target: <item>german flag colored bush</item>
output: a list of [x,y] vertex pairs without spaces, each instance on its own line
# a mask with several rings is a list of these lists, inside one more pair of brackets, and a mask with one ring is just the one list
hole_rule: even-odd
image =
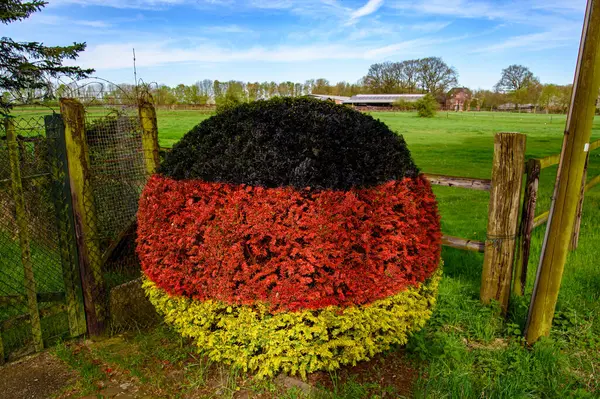
[[374,118],[327,102],[302,98],[262,101],[233,108],[203,122],[186,135],[164,162],[159,173],[151,178],[142,195],[138,216],[138,252],[146,278],[145,286],[151,301],[183,334],[194,338],[199,348],[213,358],[268,376],[280,370],[303,374],[321,369],[329,370],[370,357],[394,344],[405,344],[408,333],[423,326],[434,304],[439,273],[441,234],[436,202],[429,183],[419,175],[403,139]]

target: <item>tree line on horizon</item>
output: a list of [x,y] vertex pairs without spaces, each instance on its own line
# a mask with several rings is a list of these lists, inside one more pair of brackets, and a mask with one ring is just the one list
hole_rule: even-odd
[[143,84],[143,88],[132,84],[116,84],[105,82],[91,82],[81,85],[75,83],[58,85],[49,83],[45,86],[9,92],[5,91],[3,95],[4,101],[25,104],[30,104],[41,98],[44,103],[54,103],[61,97],[84,98],[87,103],[110,104],[127,104],[136,102],[138,90],[147,90],[152,94],[156,105],[163,106],[192,105],[207,105],[226,106],[279,96],[294,97],[315,94],[350,97],[357,94],[431,94],[442,105],[458,89],[465,91],[469,99],[466,109],[498,109],[501,105],[505,109],[516,108],[524,104],[532,104],[538,109],[550,112],[566,112],[571,101],[572,85],[543,84],[527,67],[513,64],[502,71],[500,79],[493,89],[471,89],[458,86],[458,72],[438,57],[427,57],[419,59],[372,64],[365,76],[355,83],[343,81],[335,83],[323,78],[307,80],[303,83],[288,81],[245,82],[236,80],[224,81],[205,79],[190,85]]
[[[571,101],[572,85],[543,84],[526,66],[512,65],[502,71],[500,79],[492,90],[462,88],[458,87],[458,72],[438,57],[429,57],[398,62],[384,62],[371,65],[365,76],[355,83],[341,82],[333,83],[323,78],[307,80],[303,83],[295,82],[263,82],[223,81],[206,79],[190,85],[180,84],[172,87],[162,84],[137,85],[88,82],[82,85],[81,79],[90,78],[94,70],[62,65],[64,60],[74,60],[85,48],[85,42],[62,47],[47,47],[38,42],[16,42],[9,38],[0,38],[0,45],[3,50],[0,55],[0,114],[6,115],[15,104],[56,103],[59,97],[87,98],[88,102],[103,104],[120,104],[133,103],[137,100],[140,89],[152,92],[156,105],[227,105],[280,96],[301,96],[311,94],[323,94],[349,97],[358,94],[378,94],[429,93],[441,104],[458,89],[468,94],[467,109],[492,109],[511,103],[515,108],[526,103],[551,112],[566,112]],[[0,24],[6,25],[25,19],[42,9],[46,3],[38,0],[27,2],[16,0],[9,4],[0,16]],[[73,79],[74,83],[61,84],[56,82],[65,77]]]

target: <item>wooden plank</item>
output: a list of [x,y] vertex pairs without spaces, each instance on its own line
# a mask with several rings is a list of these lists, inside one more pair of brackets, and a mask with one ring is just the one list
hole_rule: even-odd
[[102,256],[102,264],[105,265],[111,257],[115,250],[124,239],[126,237],[130,236],[134,234],[137,227],[137,215],[135,215],[129,222],[127,225],[111,243]]
[[544,224],[548,221],[549,215],[549,211],[547,211],[539,215],[534,218],[533,228],[536,228]]
[[560,160],[560,154],[554,154],[543,158],[539,158],[541,170],[558,164]]
[[588,0],[573,89],[573,95],[567,120],[557,181],[555,187],[545,238],[525,330],[526,341],[530,344],[535,343],[539,338],[550,334],[572,233],[576,214],[584,168],[587,155],[586,146],[590,141],[600,82],[600,0]]
[[[9,330],[17,325],[17,324],[25,322],[30,323],[30,315],[26,314],[23,314],[18,316],[5,320],[0,323],[0,332]],[[56,315],[66,311],[66,304],[56,304],[51,306],[40,309],[39,313],[39,317],[42,319]]]
[[480,179],[465,177],[448,176],[436,174],[431,174],[425,173],[424,176],[429,180],[431,184],[444,186],[451,187],[457,187],[477,190],[488,191],[491,189],[491,179]]
[[42,333],[37,300],[37,288],[34,276],[31,254],[30,242],[26,209],[20,170],[21,169],[19,151],[13,118],[6,118],[5,123],[8,153],[9,153],[13,196],[15,205],[17,227],[21,252],[21,258],[24,274],[24,287],[27,299],[27,305],[31,322],[31,327],[34,346],[37,352],[43,350],[43,344]]
[[586,184],[585,189],[586,192],[590,190],[594,187],[600,183],[600,175],[597,176],[593,178]]
[[494,154],[492,172],[492,184],[488,216],[487,238],[486,242],[480,294],[481,301],[486,304],[493,300],[499,301],[503,314],[507,313],[508,308],[518,225],[518,220],[525,161],[526,135],[517,133],[500,133],[495,136]]
[[528,264],[530,256],[531,235],[533,228],[538,195],[539,183],[541,168],[539,160],[535,159],[530,159],[527,164],[526,169],[527,180],[525,188],[524,205],[522,210],[518,242],[517,247],[517,253],[513,278],[513,293],[519,296],[523,295],[526,284]]
[[149,176],[155,174],[160,164],[159,152],[158,131],[156,112],[152,100],[151,94],[147,93],[140,101],[138,108],[141,123],[143,131],[142,140],[146,169],[146,171]]
[[485,246],[484,242],[457,237],[442,235],[442,245],[458,249],[469,251],[480,252],[484,252]]
[[68,162],[69,180],[73,210],[79,267],[81,278],[88,333],[93,336],[100,335],[104,331],[107,315],[104,281],[102,273],[101,253],[98,241],[96,212],[90,180],[88,147],[85,135],[85,112],[82,104],[76,100],[60,98],[60,107],[65,127],[65,142]]
[[[38,303],[57,302],[64,302],[65,298],[65,292],[46,292],[44,293],[37,293],[37,299]],[[9,295],[7,296],[0,296],[0,306],[12,306],[21,304],[27,301],[26,295]]]
[[[541,169],[543,169],[556,165],[560,162],[560,153],[558,153],[542,158],[538,159],[540,162]],[[589,144],[589,150],[590,152],[600,148],[600,140],[597,140]]]
[[[50,176],[50,174],[48,173],[41,173],[43,174],[39,174],[28,176],[23,176],[21,177],[22,181],[36,181],[36,180],[45,178]],[[0,188],[11,186],[13,180],[9,179],[3,179],[1,180],[0,181]]]

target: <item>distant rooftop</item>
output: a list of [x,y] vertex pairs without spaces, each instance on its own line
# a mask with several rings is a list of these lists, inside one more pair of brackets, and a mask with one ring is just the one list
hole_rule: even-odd
[[381,104],[392,103],[399,100],[412,101],[416,101],[424,97],[426,94],[379,94],[358,94],[343,102],[349,104],[362,104],[366,103],[375,104]]
[[331,99],[332,100],[345,101],[350,99],[350,97],[344,96],[327,95],[321,94],[310,94],[312,97],[323,100],[327,100]]

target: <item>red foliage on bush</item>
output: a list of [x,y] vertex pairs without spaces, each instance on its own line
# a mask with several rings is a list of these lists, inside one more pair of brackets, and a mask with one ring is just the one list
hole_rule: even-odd
[[361,305],[398,293],[408,286],[422,282],[437,269],[440,258],[441,232],[436,202],[429,183],[422,177],[393,181],[374,187],[344,191],[298,190],[290,187],[266,188],[188,180],[179,181],[155,175],[147,185],[141,199],[138,217],[138,252],[146,275],[160,287],[171,294],[187,296],[198,300],[215,299],[229,303],[246,304],[261,301],[271,305],[271,311],[316,309],[332,305],[342,306]]

